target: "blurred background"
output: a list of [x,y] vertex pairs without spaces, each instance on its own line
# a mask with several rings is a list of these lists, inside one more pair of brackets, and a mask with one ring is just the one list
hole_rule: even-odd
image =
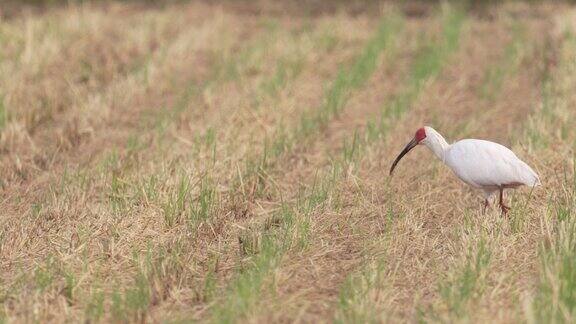
[[[573,1],[140,1],[0,0],[0,322],[163,322],[235,322],[376,323],[383,322],[576,323],[576,202],[574,166],[576,145],[576,13]],[[543,186],[531,192],[520,191],[505,198],[514,208],[507,219],[494,210],[481,215],[479,193],[467,189],[424,149],[414,149],[391,179],[387,173],[394,157],[422,125],[431,125],[452,141],[464,138],[482,138],[505,144],[539,173]]]

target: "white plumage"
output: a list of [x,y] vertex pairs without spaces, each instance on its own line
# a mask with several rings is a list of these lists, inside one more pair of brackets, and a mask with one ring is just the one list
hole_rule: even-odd
[[538,175],[524,162],[517,157],[511,150],[500,144],[484,140],[470,139],[464,139],[450,145],[437,131],[430,127],[424,127],[419,129],[414,137],[395,160],[390,171],[391,175],[400,159],[414,147],[419,144],[425,145],[442,161],[453,171],[456,176],[469,185],[484,191],[485,199],[485,207],[488,206],[489,199],[494,193],[499,192],[500,196],[499,204],[503,212],[507,212],[509,208],[503,204],[503,189],[515,188],[524,185],[532,187],[540,184]]
[[450,146],[446,153],[445,162],[459,178],[468,184],[474,187],[490,191],[496,191],[502,186],[516,186],[521,185],[534,186],[538,184],[539,180],[537,175],[527,164],[522,161],[509,149],[499,144],[490,141],[471,139],[467,139],[456,142]]

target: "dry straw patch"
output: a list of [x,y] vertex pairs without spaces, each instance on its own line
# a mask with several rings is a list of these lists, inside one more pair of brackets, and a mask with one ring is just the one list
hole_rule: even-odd
[[[393,34],[382,33],[379,15],[366,8],[319,6],[296,18],[291,5],[221,4],[197,2],[154,8],[119,4],[70,6],[0,22],[0,40],[6,44],[0,54],[0,137],[2,169],[0,252],[2,316],[12,321],[235,321],[393,321],[570,321],[575,314],[572,296],[573,216],[572,106],[574,41],[563,33],[571,18],[558,18],[554,28],[548,18],[560,7],[513,5],[496,7],[485,16],[460,16],[445,5],[432,8],[415,6],[418,15],[405,16],[399,26],[385,25]],[[541,173],[545,189],[511,196],[515,211],[507,220],[494,211],[480,217],[476,198],[435,162],[427,164],[428,152],[414,152],[391,182],[385,181],[390,160],[416,127],[430,122],[451,139],[467,135],[514,143],[514,149]],[[395,8],[384,6],[384,13],[394,15]],[[547,39],[547,30],[562,31]]]
[[[235,16],[209,7],[205,22],[185,29],[178,28],[195,8],[181,7],[165,13],[168,17],[182,13],[182,20],[170,19],[178,31],[148,62],[143,74],[122,76],[110,82],[105,89],[97,91],[73,111],[94,129],[93,135],[81,147],[75,146],[68,152],[59,152],[57,159],[39,177],[21,185],[21,190],[9,190],[10,198],[4,202],[9,216],[3,221],[10,230],[2,242],[18,248],[2,251],[5,255],[6,280],[10,282],[8,316],[30,318],[24,310],[34,306],[40,309],[36,318],[47,319],[66,311],[76,318],[100,318],[106,310],[106,318],[124,319],[145,318],[148,307],[158,306],[160,314],[166,314],[166,306],[187,306],[204,301],[203,288],[189,288],[192,282],[202,283],[210,266],[203,252],[191,249],[198,241],[192,237],[195,231],[184,222],[175,227],[166,222],[166,215],[181,207],[182,199],[186,199],[186,212],[196,213],[200,207],[188,199],[199,194],[196,190],[204,180],[202,160],[211,147],[202,147],[198,156],[183,153],[189,147],[165,145],[172,138],[206,139],[205,125],[243,135],[243,125],[227,114],[236,96],[244,103],[234,113],[251,114],[248,98],[261,91],[260,80],[272,78],[269,67],[295,51],[310,55],[302,58],[303,77],[279,86],[278,92],[307,90],[333,74],[357,43],[363,41],[368,22],[361,17],[349,19],[347,28],[330,29],[331,25],[349,18],[339,16],[312,24],[312,32],[294,30],[306,25],[306,21],[279,25],[283,37],[266,41],[277,47],[270,51],[263,49],[246,63],[233,52],[245,53],[259,46],[255,30],[267,31],[268,23]],[[227,75],[228,71],[202,72],[197,63],[207,54],[214,56],[214,65],[239,64],[239,70]],[[243,155],[234,152],[255,144],[243,145],[241,137],[237,139],[227,134],[213,139],[219,147],[229,145],[228,141],[235,140],[237,144],[221,154],[239,154],[231,160],[237,165]],[[289,109],[298,111],[309,107],[294,105],[309,99],[283,95],[277,119]],[[241,24],[236,21],[242,21],[251,31],[247,44],[238,45],[245,35],[227,27]],[[281,124],[272,119],[260,132],[272,131]],[[276,101],[266,98],[265,103],[258,103],[262,114]],[[199,80],[187,80],[179,76],[183,72],[199,76]],[[209,101],[215,97],[230,100],[222,106]],[[335,51],[329,60],[320,60],[321,53]],[[141,121],[133,118],[148,111],[150,115]],[[210,109],[199,114],[198,104],[207,105]],[[168,105],[167,111],[156,111],[159,105]],[[216,172],[227,172],[223,163]],[[190,169],[190,183],[183,182],[188,173]],[[231,39],[212,38],[223,34]],[[142,152],[147,142],[151,151]],[[322,96],[321,90],[309,97]],[[135,142],[130,138],[144,135]],[[25,218],[15,216],[24,211]],[[166,157],[153,164],[157,157]],[[55,302],[59,307],[47,307]],[[47,136],[58,136],[54,131]]]
[[[115,77],[125,75],[132,69],[136,69],[142,60],[157,47],[162,38],[170,37],[173,32],[158,16],[108,15],[103,11],[80,7],[44,16],[27,16],[5,23],[10,31],[4,35],[9,51],[2,63],[3,89],[5,112],[8,124],[21,124],[31,136],[37,131],[45,132],[51,128],[50,122],[58,121],[57,115],[62,113],[90,94],[107,86]],[[12,143],[12,149],[21,148],[17,143]]]
[[[202,6],[191,6],[163,12],[167,16],[158,16],[159,21],[168,20],[181,32],[163,48],[163,53],[153,55],[142,74],[125,76],[118,75],[118,80],[111,82],[102,93],[97,93],[76,111],[83,119],[87,109],[100,114],[98,118],[92,114],[88,118],[93,127],[98,130],[90,140],[91,145],[68,155],[58,152],[59,161],[36,178],[22,186],[20,191],[10,188],[7,199],[3,202],[7,217],[2,218],[6,229],[11,229],[3,238],[3,244],[10,244],[14,249],[3,249],[5,278],[10,281],[11,293],[18,292],[10,304],[13,314],[17,316],[33,316],[24,312],[17,315],[20,309],[28,309],[31,303],[42,309],[38,316],[45,319],[53,312],[59,314],[68,307],[65,302],[61,308],[46,308],[51,300],[65,301],[73,297],[61,295],[60,285],[67,285],[70,292],[79,292],[84,304],[76,312],[86,312],[84,316],[92,316],[88,310],[92,299],[96,299],[96,309],[100,309],[99,304],[107,285],[98,283],[110,275],[119,277],[109,284],[120,284],[128,273],[123,266],[131,268],[137,264],[128,259],[118,263],[116,251],[125,251],[129,257],[134,245],[141,241],[137,237],[143,233],[137,227],[146,223],[134,222],[128,218],[120,219],[112,216],[108,210],[116,205],[122,198],[113,193],[111,197],[106,196],[106,182],[109,178],[103,172],[108,167],[117,167],[114,155],[104,160],[103,168],[69,171],[70,163],[77,158],[80,162],[92,160],[97,153],[104,154],[113,145],[124,142],[135,128],[142,127],[134,117],[146,109],[155,112],[163,102],[170,106],[170,96],[166,100],[166,90],[173,86],[190,82],[187,75],[177,74],[186,71],[201,76],[197,58],[212,50],[209,46],[223,46],[216,39],[222,35],[223,26],[235,25],[225,13]],[[28,269],[37,269],[47,277],[46,287],[42,287],[45,297],[38,299],[28,296],[38,288],[21,288],[18,278],[27,278]],[[196,14],[206,17],[206,21],[197,26],[188,24],[186,20]],[[108,255],[118,267],[97,265],[101,255]],[[125,228],[132,228],[130,234],[118,230],[123,226],[122,220],[127,221]],[[125,185],[113,177],[113,190]],[[239,40],[235,29],[232,33],[234,41]],[[154,34],[156,29],[150,25],[150,33]],[[172,98],[180,96],[179,92],[173,92]],[[72,282],[62,281],[70,276]],[[40,277],[32,271],[32,278]],[[123,234],[118,243],[119,233]]]
[[[9,96],[4,101],[7,127],[2,136],[2,144],[18,148],[4,157],[3,163],[10,171],[8,179],[16,181],[28,180],[39,171],[49,169],[51,173],[57,166],[52,164],[56,162],[70,163],[65,157],[77,156],[78,152],[87,155],[103,147],[97,140],[105,136],[108,144],[115,138],[113,131],[124,127],[113,122],[127,120],[121,116],[130,114],[130,123],[135,124],[135,116],[142,112],[142,108],[157,109],[161,102],[137,101],[143,96],[152,97],[146,92],[157,91],[156,96],[166,95],[166,89],[179,80],[175,71],[183,67],[176,67],[171,63],[188,61],[170,61],[178,55],[168,47],[174,39],[179,40],[180,56],[195,57],[184,44],[196,41],[201,44],[207,43],[201,32],[202,12],[208,10],[199,5],[183,10],[175,9],[163,12],[117,13],[87,6],[70,8],[46,18],[23,17],[24,23],[43,19],[51,21],[54,26],[48,35],[31,33],[40,39],[39,44],[52,43],[62,49],[50,55],[40,55],[35,57],[43,66],[36,72],[28,71],[34,67],[22,62],[23,58],[6,61],[7,66],[6,77],[10,76]],[[35,123],[27,121],[26,113],[36,118],[43,117]],[[18,145],[17,138],[30,139],[30,144]],[[188,20],[194,20],[195,24],[181,31]],[[15,77],[10,73],[10,69],[18,69]],[[188,33],[186,38],[181,36],[191,29],[196,33]],[[166,86],[156,80],[166,80]],[[218,23],[219,19],[212,19],[212,23]],[[40,46],[33,41],[31,46]],[[18,24],[18,20],[10,23]]]
[[537,233],[538,241],[532,243],[538,258],[532,262],[538,273],[536,282],[524,283],[526,287],[519,296],[523,306],[519,317],[530,322],[547,321],[558,322],[573,322],[576,318],[576,306],[574,295],[575,276],[574,247],[575,220],[573,211],[574,205],[574,150],[575,135],[570,125],[575,116],[573,107],[576,99],[572,90],[576,81],[574,74],[576,66],[573,59],[576,49],[575,30],[569,22],[576,16],[573,10],[555,16],[554,35],[556,47],[554,61],[555,65],[543,90],[543,99],[539,108],[529,119],[524,136],[526,140],[522,143],[538,157],[535,161],[546,178],[543,187],[547,189],[545,193],[539,193],[540,199],[548,204],[530,202],[527,208],[536,216],[526,219],[519,217],[520,225],[528,228],[526,233]]

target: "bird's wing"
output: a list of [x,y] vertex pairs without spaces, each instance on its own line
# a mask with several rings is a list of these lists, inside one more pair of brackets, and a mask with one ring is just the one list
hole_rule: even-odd
[[447,154],[446,163],[460,179],[469,184],[476,187],[484,187],[508,185],[518,185],[523,184],[532,186],[538,184],[538,178],[535,172],[525,163],[516,157],[512,151],[502,145],[492,142],[481,140],[470,140],[463,140],[453,144]]

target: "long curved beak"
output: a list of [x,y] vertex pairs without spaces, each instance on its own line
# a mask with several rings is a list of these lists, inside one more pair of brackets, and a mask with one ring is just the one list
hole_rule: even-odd
[[398,163],[402,158],[405,155],[411,150],[418,145],[418,143],[416,139],[414,137],[405,147],[402,151],[397,157],[393,163],[391,167],[389,175],[390,174],[391,176],[395,168]]

